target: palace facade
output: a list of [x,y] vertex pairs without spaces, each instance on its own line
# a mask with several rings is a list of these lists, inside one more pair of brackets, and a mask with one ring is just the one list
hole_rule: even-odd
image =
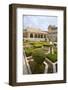
[[40,30],[42,29],[32,28],[29,27],[25,29],[23,33],[24,39],[24,40],[37,41],[47,41],[48,37],[47,39],[47,32],[45,31]]
[[24,40],[35,41],[51,41],[56,42],[57,40],[57,27],[53,26],[50,25],[48,28],[48,30],[46,31],[36,28],[28,27],[25,29],[24,28],[23,34]]

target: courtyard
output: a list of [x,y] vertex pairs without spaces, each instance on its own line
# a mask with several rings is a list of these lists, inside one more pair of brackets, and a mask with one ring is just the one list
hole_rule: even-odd
[[31,41],[25,40],[24,42],[23,40],[24,52],[24,61],[23,70],[23,74],[37,74],[52,73],[56,73],[57,71],[57,46],[54,42],[44,41]]

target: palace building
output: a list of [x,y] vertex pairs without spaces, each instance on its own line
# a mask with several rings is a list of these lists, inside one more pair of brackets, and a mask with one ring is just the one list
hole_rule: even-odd
[[49,41],[57,42],[57,28],[58,27],[49,25],[48,28],[48,37]]
[[56,42],[57,40],[57,27],[49,25],[48,30],[46,31],[36,28],[28,27],[25,29],[24,28],[23,34],[24,40],[35,41],[51,41]]
[[23,33],[24,39],[24,40],[37,41],[47,41],[48,37],[47,39],[47,32],[45,31],[40,30],[42,29],[32,28],[29,27],[25,29]]

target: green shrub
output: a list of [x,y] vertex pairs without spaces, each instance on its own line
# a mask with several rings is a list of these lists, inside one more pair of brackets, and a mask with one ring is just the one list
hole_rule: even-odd
[[45,68],[45,64],[40,64],[42,65],[35,63],[37,62],[31,61],[29,63],[31,70],[32,74],[39,74],[44,73]]
[[57,50],[55,49],[54,48],[54,53],[57,54]]
[[48,47],[53,46],[48,42],[41,42],[43,46],[47,46]]
[[43,62],[45,59],[45,52],[41,49],[35,49],[32,54],[32,56],[35,62],[39,64],[43,63]]
[[25,48],[25,53],[28,58],[29,55],[30,57],[33,51],[33,48]]
[[46,46],[49,47],[53,45],[47,44],[44,43],[43,46]]
[[34,45],[35,42],[30,42],[31,45]]
[[51,53],[46,56],[46,57],[53,62],[53,63],[57,61],[57,54],[51,54]]
[[34,73],[39,74],[44,73],[45,68],[45,64],[40,64],[42,65],[38,64],[36,66],[35,64]]
[[42,44],[38,43],[36,43],[32,46],[35,48],[41,48],[42,46]]
[[51,46],[49,42],[37,41],[33,42],[30,42],[31,45],[35,48],[41,48],[42,46],[46,46],[50,47]]

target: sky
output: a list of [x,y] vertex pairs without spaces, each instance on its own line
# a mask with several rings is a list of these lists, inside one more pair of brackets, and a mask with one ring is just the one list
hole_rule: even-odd
[[43,31],[47,31],[47,29],[49,25],[53,25],[57,26],[57,17],[55,16],[40,16],[36,15],[36,16],[31,15],[33,16],[29,15],[25,15],[23,16],[24,22],[24,28],[30,27],[39,28],[43,30]]

